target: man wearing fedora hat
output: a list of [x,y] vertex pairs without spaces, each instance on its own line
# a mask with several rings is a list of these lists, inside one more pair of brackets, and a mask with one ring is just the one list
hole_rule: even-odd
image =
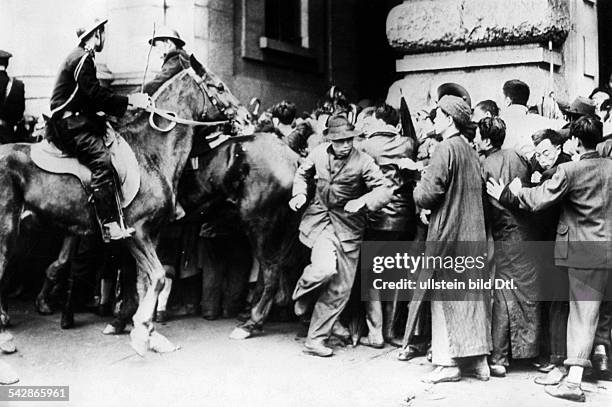
[[183,48],[185,43],[180,37],[176,30],[164,26],[154,33],[153,37],[149,39],[149,43],[160,55],[163,61],[161,71],[150,81],[144,85],[144,92],[151,95],[164,83],[178,73],[190,67],[189,56]]
[[52,116],[48,128],[47,136],[62,150],[74,156],[92,171],[91,185],[93,193],[95,212],[101,224],[103,239],[107,241],[121,239],[129,236],[134,229],[121,227],[120,218],[116,196],[116,187],[109,152],[103,142],[107,127],[106,119],[97,112],[120,117],[124,115],[127,109],[147,108],[150,102],[148,95],[140,93],[123,96],[115,94],[110,90],[102,86],[97,78],[96,67],[94,57],[96,52],[101,52],[105,44],[105,26],[108,20],[97,20],[86,26],[77,30],[78,45],[68,56],[61,66],[53,91],[50,103]]
[[18,123],[22,121],[25,108],[24,85],[22,81],[9,76],[6,70],[8,66],[12,54],[6,51],[0,50],[0,144],[10,143],[19,141],[15,130]]
[[[332,334],[332,329],[349,298],[354,281],[359,255],[359,248],[367,223],[366,210],[377,211],[390,202],[394,188],[371,157],[353,147],[353,140],[356,135],[353,126],[344,115],[334,115],[329,120],[324,134],[331,143],[321,144],[311,151],[297,171],[294,180],[292,198],[288,205],[296,212],[306,204],[309,180],[316,179],[316,189],[314,197],[305,211],[299,228],[301,242],[311,249],[311,264],[305,268],[293,294],[296,315],[304,316],[314,301],[314,306],[304,352],[312,355],[324,357],[333,355],[333,351],[325,345],[325,340]],[[313,298],[313,291],[318,288],[317,299]]]

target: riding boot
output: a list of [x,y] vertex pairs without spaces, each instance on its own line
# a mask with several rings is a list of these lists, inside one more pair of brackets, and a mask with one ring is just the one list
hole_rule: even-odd
[[115,186],[115,182],[112,180],[93,189],[93,201],[96,215],[100,224],[102,232],[102,237],[105,243],[107,243],[113,240],[118,240],[130,237],[134,232],[134,228],[128,228],[123,225],[123,220],[121,216],[121,210]]

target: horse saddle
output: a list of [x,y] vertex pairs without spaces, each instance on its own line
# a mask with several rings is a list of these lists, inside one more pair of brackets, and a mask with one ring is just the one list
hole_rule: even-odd
[[[109,126],[105,139],[105,144],[110,151],[112,163],[118,176],[121,199],[123,208],[127,207],[135,197],[140,187],[140,168],[133,151],[127,142]],[[74,157],[68,155],[63,152],[52,143],[46,140],[33,144],[31,148],[31,158],[35,165],[47,172],[59,174],[69,174],[77,177],[88,192],[90,190],[91,176],[91,171]]]

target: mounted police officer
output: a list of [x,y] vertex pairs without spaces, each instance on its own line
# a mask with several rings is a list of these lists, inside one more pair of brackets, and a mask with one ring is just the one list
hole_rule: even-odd
[[119,117],[123,116],[127,109],[147,108],[150,103],[149,97],[141,92],[125,96],[121,96],[102,86],[96,76],[95,53],[102,51],[105,43],[105,20],[95,20],[90,26],[76,30],[79,44],[67,57],[60,69],[51,98],[52,117],[50,123],[50,130],[47,135],[61,150],[74,156],[92,171],[91,184],[96,215],[100,223],[104,241],[116,240],[128,237],[134,229],[124,227],[120,221],[120,209],[117,193],[114,171],[109,152],[104,143],[107,126],[106,119],[97,112]]
[[161,27],[158,31],[154,33],[153,37],[149,40],[149,44],[158,52],[163,61],[161,71],[152,80],[145,84],[144,88],[144,92],[151,95],[165,82],[183,70],[190,67],[189,55],[183,48],[185,43],[180,37],[177,31],[166,27]]
[[12,143],[20,141],[16,130],[17,126],[23,119],[23,115],[25,108],[24,85],[20,80],[10,77],[6,71],[12,54],[6,51],[0,50],[0,144]]

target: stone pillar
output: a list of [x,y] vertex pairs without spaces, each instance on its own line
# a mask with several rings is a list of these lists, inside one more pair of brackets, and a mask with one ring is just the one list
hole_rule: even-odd
[[[510,79],[520,79],[531,85],[531,105],[538,102],[551,85],[560,99],[566,100],[589,92],[598,81],[596,12],[588,10],[595,1],[587,0],[408,0],[392,9],[387,18],[387,37],[389,42],[402,56],[396,63],[397,72],[405,76],[389,89],[388,103],[398,106],[400,88],[412,107],[418,109],[426,106],[434,99],[437,87],[444,82],[457,82],[466,87],[475,102],[490,98],[500,103],[503,99],[501,89],[504,82]],[[585,41],[591,41],[591,47],[585,46]],[[550,69],[552,63],[554,69],[551,76]],[[552,51],[547,47],[552,43]],[[575,18],[582,15],[581,21]]]

